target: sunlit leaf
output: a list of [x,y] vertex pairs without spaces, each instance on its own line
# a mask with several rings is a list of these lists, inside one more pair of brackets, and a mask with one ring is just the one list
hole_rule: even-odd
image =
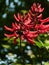
[[35,44],[40,48],[44,46],[45,45],[37,41],[35,41]]
[[6,45],[2,44],[3,47],[8,49],[9,47],[10,49],[10,45]]

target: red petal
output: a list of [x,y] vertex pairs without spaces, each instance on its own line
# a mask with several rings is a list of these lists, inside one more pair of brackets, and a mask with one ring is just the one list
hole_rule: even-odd
[[32,44],[34,44],[34,41],[33,40],[28,38],[27,41]]
[[42,18],[42,14],[41,13],[38,17],[37,15],[37,18]]
[[30,38],[34,38],[38,36],[38,34],[28,34],[27,37]]
[[18,18],[20,21],[21,17],[21,16],[18,12]]
[[49,16],[48,18],[41,20],[40,19],[41,24],[48,22],[49,22]]
[[18,35],[15,31],[13,35],[16,37],[18,37]]
[[19,20],[14,13],[14,17],[16,21],[20,21]]
[[37,3],[33,3],[33,7],[32,5],[31,8],[32,12],[35,12],[36,4]]
[[3,35],[9,38],[13,37],[15,35],[11,34],[5,34]]
[[37,4],[36,6],[36,3],[33,3],[33,8],[36,8]]
[[44,8],[39,8],[38,11],[39,9],[39,13],[43,12]]
[[35,8],[35,12],[38,12],[38,8]]
[[19,29],[20,29],[20,25],[16,23],[15,24],[16,28]]
[[46,30],[39,30],[38,33],[41,34],[46,33],[48,31]]
[[28,20],[25,20],[24,23],[26,25],[30,24],[31,21],[28,17]]
[[39,9],[41,6],[41,4],[38,5],[37,3]]
[[5,29],[9,31],[13,32],[13,29],[6,26],[4,26]]
[[12,23],[13,30],[17,30],[18,29],[14,23]]
[[27,19],[28,15],[24,15],[24,21]]
[[49,29],[49,25],[45,25],[44,24],[43,29]]
[[16,37],[14,40],[14,45],[17,44],[16,38],[17,39]]

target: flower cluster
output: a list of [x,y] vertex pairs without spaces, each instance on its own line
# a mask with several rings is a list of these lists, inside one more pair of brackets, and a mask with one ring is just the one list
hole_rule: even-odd
[[34,44],[34,39],[40,34],[41,34],[49,32],[49,24],[47,24],[49,21],[49,17],[45,19],[42,18],[42,13],[44,9],[44,8],[41,7],[41,4],[37,3],[38,4],[34,3],[31,7],[31,8],[27,14],[23,15],[22,15],[18,13],[17,17],[14,13],[14,17],[16,21],[15,23],[12,23],[12,27],[10,28],[5,25],[4,26],[4,27],[6,30],[11,32],[11,34],[7,34],[5,33],[4,35],[10,38],[14,37],[14,43],[16,43],[16,39],[19,38],[21,38],[21,40],[28,40],[26,41],[32,44]]

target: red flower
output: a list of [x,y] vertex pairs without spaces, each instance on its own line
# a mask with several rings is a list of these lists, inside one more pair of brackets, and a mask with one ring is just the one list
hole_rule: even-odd
[[38,24],[35,26],[35,30],[38,31],[38,34],[41,34],[49,32],[49,24],[47,25],[42,25]]
[[[30,32],[30,30],[32,27],[30,24],[31,22],[30,18],[27,18],[27,19],[19,14],[18,14],[18,17],[16,17],[16,15],[14,14],[14,17],[16,19],[16,23],[12,23],[12,28],[9,28],[10,27],[4,26],[4,28],[8,31],[10,31],[12,34],[3,34],[8,37],[11,38],[11,37],[15,37],[15,39],[14,39],[14,43],[16,43],[16,40],[18,37],[20,37],[21,34],[21,39],[24,40],[25,38],[26,40],[31,40],[32,38],[38,37],[35,35],[35,33],[32,32]],[[27,31],[29,31],[27,32]],[[27,33],[27,34],[26,34]],[[34,35],[33,34],[34,34]],[[33,43],[32,44],[33,44]]]
[[37,3],[38,4],[34,3],[31,7],[32,14],[33,13],[39,13],[43,12],[44,8],[41,8],[41,4]]
[[[32,22],[31,22],[33,30],[37,31],[38,33],[39,34],[49,32],[49,23],[47,26],[47,24],[49,21],[49,17],[45,19],[42,19],[42,13],[44,9],[45,8],[41,8],[41,4],[37,3],[38,4],[34,3],[31,7],[31,8],[28,13],[28,17],[30,18]],[[46,25],[45,26],[45,24],[46,24]]]
[[21,16],[18,12],[18,16],[16,17],[15,13],[14,16],[15,20],[16,18],[17,24],[19,22],[21,24],[22,28],[23,28],[27,29],[25,28],[30,29],[32,28],[31,20],[28,16],[28,15]]
[[45,8],[41,8],[41,4],[37,3],[38,4],[34,3],[31,7],[31,8],[28,13],[28,18],[32,19],[31,20],[31,24],[34,31],[35,29],[36,24],[42,23],[39,21],[42,20],[42,13],[44,9]]
[[30,44],[34,44],[34,38],[36,38],[38,36],[37,31],[32,31],[26,30],[28,31],[24,32],[24,36],[26,40],[27,38],[27,42],[32,43]]
[[49,22],[49,16],[48,18],[39,20],[41,23],[41,24],[45,24],[45,23]]
[[[44,9],[45,8],[41,8],[41,4],[37,3],[38,4],[34,3],[31,7],[31,8],[27,14],[25,15],[24,16],[18,13],[17,17],[14,13],[14,17],[16,21],[16,23],[12,23],[12,27],[10,28],[6,26],[3,27],[6,29],[6,30],[12,32],[9,34],[3,34],[6,36],[10,38],[13,37],[15,37],[14,42],[15,44],[16,42],[17,37],[18,38],[21,38],[21,40],[25,40],[26,38],[27,42],[34,44],[32,43],[34,43],[34,39],[40,34],[46,33],[49,32],[49,24],[46,23],[49,23],[49,17],[45,19],[42,19],[42,13]],[[20,37],[20,36],[21,36],[22,37]]]

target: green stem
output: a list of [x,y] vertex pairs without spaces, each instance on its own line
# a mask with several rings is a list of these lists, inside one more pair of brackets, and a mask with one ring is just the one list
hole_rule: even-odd
[[[41,64],[42,65],[42,60],[41,49],[39,49],[39,57]],[[42,45],[44,48],[43,42],[41,41],[39,36],[38,35],[38,40]]]
[[[20,54],[22,57],[22,59],[23,63],[22,61],[23,65],[25,65],[25,62],[23,50],[21,44],[22,43],[21,40],[21,32],[20,35]],[[21,25],[20,27],[20,32],[21,30]]]
[[20,50],[21,48],[21,34],[20,36]]
[[41,41],[39,36],[38,35],[38,40],[42,45],[44,48],[44,45],[42,41]]
[[22,57],[23,65],[25,65],[25,61],[23,51],[21,44],[21,34],[20,37],[20,54]]

